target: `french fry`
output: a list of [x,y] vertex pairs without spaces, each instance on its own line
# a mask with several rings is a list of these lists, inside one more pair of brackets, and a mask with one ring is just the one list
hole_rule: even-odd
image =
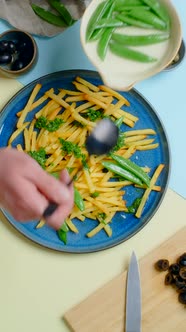
[[153,187],[155,184],[165,165],[164,164],[160,164],[156,169],[151,179],[150,183],[150,187],[146,189],[144,194],[142,198],[139,206],[136,212],[135,216],[138,218],[140,218],[145,204],[150,194],[150,193],[153,189]]
[[21,113],[21,114],[18,120],[17,124],[17,128],[21,128],[24,122],[27,115],[31,110],[31,107],[38,93],[42,86],[40,85],[42,84],[36,84],[36,85],[33,90],[25,107]]

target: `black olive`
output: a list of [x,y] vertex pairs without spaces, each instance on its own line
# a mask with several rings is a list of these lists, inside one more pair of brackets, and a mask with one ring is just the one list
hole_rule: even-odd
[[176,276],[174,280],[174,284],[178,290],[179,289],[180,289],[186,286],[185,282],[180,276]]
[[181,266],[179,273],[180,277],[184,280],[186,280],[186,266],[182,267]]
[[166,259],[162,259],[158,260],[155,264],[155,268],[160,271],[164,271],[168,270],[169,266],[169,261]]
[[172,274],[170,272],[166,274],[165,279],[165,285],[169,285],[174,283],[174,279]]
[[25,67],[25,64],[20,60],[18,59],[16,60],[12,63],[11,68],[12,71],[16,71],[20,70]]
[[18,52],[25,52],[28,47],[27,43],[25,42],[21,42],[17,43],[17,48]]
[[0,64],[7,64],[11,63],[12,59],[12,55],[8,53],[3,53],[5,54],[0,54]]
[[178,295],[178,299],[180,303],[185,304],[186,304],[186,292],[182,292]]
[[0,49],[1,53],[3,52],[7,52],[11,54],[16,53],[16,45],[13,41],[9,41],[3,40],[1,41],[0,42]]
[[175,263],[171,264],[169,267],[169,271],[174,275],[178,275],[179,273],[180,268],[179,264]]
[[178,258],[177,263],[180,264],[182,266],[186,266],[186,253],[184,253]]

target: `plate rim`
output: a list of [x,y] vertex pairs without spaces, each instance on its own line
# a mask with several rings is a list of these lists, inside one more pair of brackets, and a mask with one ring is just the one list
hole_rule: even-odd
[[[156,206],[146,221],[141,223],[138,228],[128,235],[125,238],[110,244],[109,243],[102,247],[103,246],[98,245],[98,247],[88,249],[87,247],[82,249],[74,248],[69,248],[66,246],[58,248],[54,246],[47,245],[34,239],[19,228],[20,223],[18,221],[9,219],[9,214],[4,208],[0,208],[8,223],[18,232],[25,238],[43,248],[63,253],[72,254],[84,254],[97,252],[105,250],[110,249],[125,242],[134,236],[144,228],[151,220],[158,210],[163,201],[164,198],[167,191],[170,177],[171,167],[171,153],[169,141],[166,130],[162,121],[159,115],[156,110],[153,106],[136,88],[132,87],[130,91],[123,91],[115,90],[122,93],[131,93],[135,97],[137,96],[139,100],[147,106],[160,124],[163,131],[163,135],[165,136],[167,147],[167,153],[168,161],[166,174],[166,182],[158,202]],[[2,118],[6,113],[6,108],[21,94],[32,86],[33,86],[41,80],[46,80],[46,79],[56,75],[64,75],[66,74],[79,76],[84,74],[87,76],[91,75],[91,77],[103,81],[102,77],[96,70],[76,69],[69,69],[52,72],[42,76],[32,81],[24,86],[12,96],[9,100],[3,107],[0,112],[0,122]]]

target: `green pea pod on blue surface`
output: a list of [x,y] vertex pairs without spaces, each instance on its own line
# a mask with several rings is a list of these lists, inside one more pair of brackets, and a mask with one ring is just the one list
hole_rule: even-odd
[[150,185],[150,178],[146,172],[139,166],[135,163],[133,162],[129,159],[127,159],[121,156],[119,156],[115,154],[111,154],[112,159],[114,160],[121,166],[125,169],[136,175],[139,179],[149,187]]
[[74,187],[74,201],[75,205],[79,208],[80,211],[84,211],[85,209],[85,204],[83,199],[81,195],[77,189],[77,188]]
[[111,42],[110,44],[109,42],[109,47],[111,51],[111,52],[120,57],[126,58],[130,60],[141,62],[145,62],[149,63],[157,61],[157,58],[151,56],[141,52],[128,48],[124,46],[120,43],[115,42]]
[[66,246],[67,242],[67,234],[69,230],[69,229],[66,223],[64,222],[61,227],[57,232],[59,238]]
[[107,161],[103,161],[102,164],[105,168],[111,171],[115,174],[116,174],[125,179],[131,181],[131,182],[136,184],[141,185],[143,184],[141,180],[135,175],[122,167],[117,164],[113,162]]

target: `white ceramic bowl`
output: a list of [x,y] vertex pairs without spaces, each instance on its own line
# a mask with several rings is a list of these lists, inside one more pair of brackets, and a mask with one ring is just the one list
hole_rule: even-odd
[[[175,9],[170,0],[159,0],[160,2],[165,8],[170,17],[171,24],[170,25],[170,38],[162,43],[151,45],[138,47],[138,50],[144,53],[157,57],[158,61],[150,63],[143,63],[122,58],[112,54],[109,49],[103,62],[98,56],[96,48],[97,46],[97,41],[86,42],[85,38],[87,25],[92,14],[98,6],[103,0],[93,0],[87,8],[82,18],[80,30],[80,35],[81,41],[84,51],[92,63],[97,69],[101,76],[105,84],[116,90],[126,91],[132,88],[136,83],[154,75],[166,68],[174,59],[180,47],[182,39],[182,31],[179,17]],[[124,33],[133,34],[146,34],[157,33],[157,30],[145,29],[130,27],[125,27]]]

